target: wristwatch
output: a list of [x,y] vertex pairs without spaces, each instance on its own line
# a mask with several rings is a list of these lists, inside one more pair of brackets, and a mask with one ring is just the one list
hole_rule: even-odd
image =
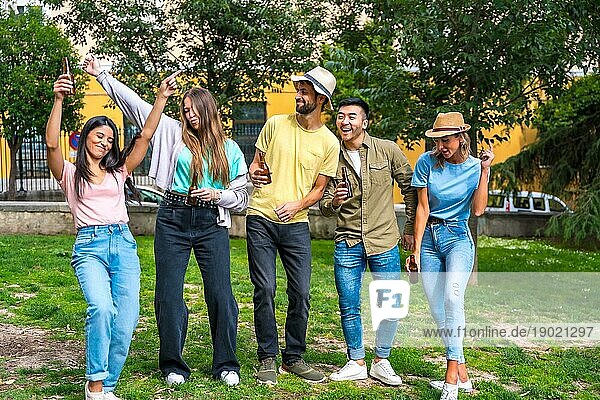
[[215,189],[214,191],[214,195],[212,201],[213,204],[217,204],[221,199],[222,194],[222,190],[218,189]]

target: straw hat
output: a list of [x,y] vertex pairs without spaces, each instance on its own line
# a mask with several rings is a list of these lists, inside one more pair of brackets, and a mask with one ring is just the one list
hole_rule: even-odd
[[427,137],[436,138],[468,131],[472,127],[468,124],[465,125],[463,115],[459,112],[450,112],[446,113],[439,113],[433,125],[433,129],[428,130],[424,133]]
[[307,81],[312,83],[316,92],[320,94],[325,95],[328,99],[332,111],[334,109],[331,100],[332,94],[336,86],[336,78],[331,72],[319,66],[307,72],[303,76],[293,75],[291,77],[292,82]]

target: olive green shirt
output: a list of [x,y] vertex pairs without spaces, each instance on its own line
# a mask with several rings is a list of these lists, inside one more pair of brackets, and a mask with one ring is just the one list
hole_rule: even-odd
[[322,214],[326,216],[337,215],[337,226],[335,232],[335,241],[345,240],[350,247],[362,241],[367,255],[380,254],[397,246],[400,237],[394,208],[393,193],[393,181],[397,182],[404,197],[407,218],[404,234],[413,234],[414,223],[417,201],[416,189],[411,187],[412,169],[407,159],[395,142],[371,137],[366,133],[359,151],[361,163],[361,178],[356,174],[346,149],[342,142],[336,179],[342,179],[342,167],[346,167],[352,187],[353,197],[344,201],[337,210],[332,204],[335,187],[335,180],[330,180],[319,204]]

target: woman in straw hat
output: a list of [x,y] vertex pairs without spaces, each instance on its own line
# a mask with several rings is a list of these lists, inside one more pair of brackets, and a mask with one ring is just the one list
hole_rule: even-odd
[[[490,168],[494,155],[491,149],[483,152],[480,159],[470,155],[470,139],[467,133],[471,125],[465,124],[461,112],[439,113],[432,128],[424,134],[435,141],[434,149],[421,155],[416,164],[411,184],[418,189],[418,204],[415,222],[415,243],[414,256],[421,270],[424,290],[427,297],[432,315],[439,329],[456,332],[465,327],[464,294],[474,261],[475,247],[467,224],[472,209],[477,217],[484,212],[488,198],[488,183]],[[466,370],[462,339],[461,335],[442,336],[446,350],[447,369],[444,381],[432,381],[431,385],[442,390],[441,400],[457,399],[459,388],[471,392],[472,386]]]

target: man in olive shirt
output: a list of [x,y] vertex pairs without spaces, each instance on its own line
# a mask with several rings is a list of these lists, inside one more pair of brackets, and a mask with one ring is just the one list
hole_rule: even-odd
[[[411,186],[412,168],[395,142],[371,137],[367,132],[369,109],[367,103],[357,97],[340,101],[336,122],[339,133],[342,139],[336,183],[330,180],[319,206],[325,216],[337,215],[337,227],[335,233],[334,267],[336,287],[338,292],[342,326],[346,342],[349,361],[343,368],[329,377],[334,381],[367,379],[360,306],[362,279],[368,265],[375,279],[400,279],[401,264],[397,245],[400,238],[393,202],[393,186],[394,180],[398,183],[404,197],[407,219],[402,240],[403,248],[410,251],[414,247],[413,228],[417,200],[416,191]],[[376,334],[375,355],[369,373],[372,377],[390,385],[399,385],[403,381],[394,371],[388,360],[399,320],[384,320],[380,324]],[[351,197],[347,198],[349,191],[345,184],[340,182],[345,167],[351,186]]]

